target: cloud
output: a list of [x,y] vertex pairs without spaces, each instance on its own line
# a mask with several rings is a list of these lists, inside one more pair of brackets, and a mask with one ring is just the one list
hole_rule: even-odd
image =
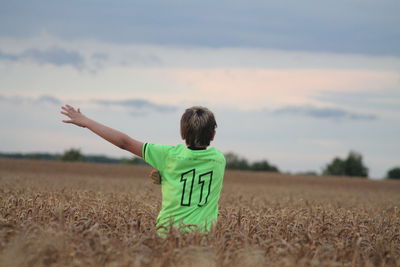
[[[233,105],[246,109],[259,109],[268,106],[271,110],[287,106],[301,106],[305,105],[322,106],[342,106],[340,102],[333,105],[324,105],[313,97],[329,91],[349,92],[347,91],[364,92],[378,90],[383,87],[396,87],[398,83],[398,73],[393,71],[376,71],[354,70],[328,69],[280,69],[221,68],[207,69],[181,69],[173,72],[176,83],[186,89],[180,94],[175,94],[175,98],[193,99],[200,102],[212,102],[216,104]],[[170,97],[166,94],[159,97],[163,99]]]
[[62,103],[58,98],[51,96],[47,95],[43,95],[43,96],[38,97],[36,101],[36,102],[41,103],[49,103],[55,105],[61,105]]
[[85,61],[82,55],[78,52],[57,47],[53,47],[45,50],[40,50],[35,48],[27,49],[22,52],[18,53],[7,53],[0,51],[0,60],[18,61],[29,60],[42,64],[50,64],[58,66],[62,66],[69,65],[79,69],[83,67]]
[[16,95],[0,95],[0,102],[5,103],[16,105],[26,104],[27,103],[44,104],[61,105],[62,101],[59,99],[53,96],[48,95],[44,95],[37,97],[28,97]]
[[114,107],[121,107],[126,108],[130,110],[130,114],[134,116],[143,115],[151,111],[161,112],[172,112],[177,109],[175,106],[159,104],[154,103],[147,100],[141,99],[114,100],[107,100],[97,99],[90,102],[103,106]]
[[0,60],[4,60],[17,61],[21,59],[20,55],[19,55],[4,53],[0,51]]
[[96,5],[84,5],[78,0],[73,0],[60,3],[49,0],[39,2],[29,1],[22,5],[15,3],[2,5],[2,15],[0,19],[0,35],[20,37],[31,36],[43,31],[68,39],[83,39],[103,40],[121,43],[128,43],[214,47],[256,47],[287,50],[320,51],[339,53],[346,53],[392,55],[400,56],[399,0],[355,1],[341,0],[329,2],[316,0],[311,0],[304,2],[291,0],[279,1],[266,1],[258,0],[249,2],[244,0],[234,1],[219,1],[205,0],[186,4],[182,1],[171,0],[163,1],[111,1]]
[[[142,46],[114,46],[112,50],[104,48],[104,43],[99,45],[96,43],[100,48],[96,49],[86,48],[80,48],[86,44],[83,42],[76,46],[72,42],[63,41],[61,45],[54,41],[47,44],[45,40],[39,45],[32,41],[29,46],[25,45],[31,41],[26,38],[23,43],[20,40],[13,43],[19,43],[19,52],[5,52],[0,50],[0,61],[11,61],[15,62],[26,61],[31,61],[40,64],[49,64],[57,66],[71,66],[79,70],[83,69],[94,71],[99,70],[110,65],[145,67],[159,67],[165,65],[160,52],[168,55],[172,63],[176,64],[177,59],[168,49],[165,53],[164,49],[147,49]],[[14,45],[9,43],[4,46],[11,50]],[[45,49],[35,47],[41,47],[47,45]],[[0,37],[0,42],[3,40]]]
[[373,114],[366,114],[353,112],[346,110],[338,108],[326,107],[317,107],[309,105],[304,105],[302,106],[287,106],[273,110],[272,113],[279,115],[296,115],[310,117],[320,119],[332,119],[336,120],[340,119],[357,120],[367,120],[365,121],[375,120],[379,117]]
[[149,44],[122,44],[92,40],[65,40],[55,36],[43,33],[39,35],[23,38],[14,38],[0,37],[0,59],[7,60],[20,60],[19,55],[25,51],[35,49],[41,51],[56,47],[66,51],[73,51],[84,57],[86,68],[97,70],[116,66],[120,67],[165,68],[192,69],[206,68],[210,69],[221,68],[230,68],[297,69],[356,70],[394,71],[398,74],[400,67],[399,57],[393,56],[377,56],[354,54],[345,54],[318,52],[309,52],[292,50],[259,48],[227,47],[221,48],[199,47],[168,46]]
[[[97,99],[93,99],[95,100],[78,101],[80,105],[93,105],[93,104],[104,107],[119,108],[123,109],[133,116],[142,116],[147,114],[151,112],[166,113],[173,112],[177,110],[176,106],[162,104],[158,104],[144,99],[135,99],[117,100]],[[68,102],[77,103],[77,100],[67,100],[65,101],[53,96],[49,95],[44,95],[36,97],[28,97],[16,95],[0,95],[0,103],[5,103],[14,105],[31,104],[40,104],[38,105],[48,104],[58,106]]]
[[[345,109],[329,107],[317,107],[310,105],[289,105],[270,110],[269,113],[276,115],[305,116],[320,119],[343,120],[359,120],[370,121],[378,119],[377,115],[373,114],[353,112]],[[126,110],[133,116],[142,116],[151,112],[168,113],[176,111],[179,107],[172,105],[160,104],[144,99],[128,99],[120,100],[98,99],[90,99],[92,100],[80,101],[80,104],[87,104],[91,105],[94,104],[102,107],[121,108]],[[58,106],[65,102],[58,98],[50,95],[44,95],[37,97],[10,96],[0,95],[0,102],[18,105],[26,103],[45,104],[49,104]],[[240,110],[234,108],[233,110],[238,111]],[[73,102],[77,101],[69,100]]]
[[[398,89],[385,89],[381,90],[370,91],[356,92],[344,92],[330,91],[321,93],[316,96],[315,99],[322,102],[336,104],[340,103],[341,106],[345,106],[361,108],[367,109],[395,111],[396,113],[400,113],[400,93]],[[395,84],[393,87],[397,87]]]
[[16,96],[8,96],[0,95],[0,102],[2,103],[6,103],[10,104],[17,105],[21,104],[27,101],[27,99],[26,97]]

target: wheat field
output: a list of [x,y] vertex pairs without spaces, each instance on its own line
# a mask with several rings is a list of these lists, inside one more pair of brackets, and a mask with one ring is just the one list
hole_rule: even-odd
[[151,183],[147,176],[151,168],[144,166],[55,162],[0,159],[0,266],[228,266],[400,266],[400,183],[396,181],[374,181],[344,178],[295,176],[265,173],[230,171],[226,173],[220,203],[219,221],[215,228],[208,234],[173,231],[165,238],[158,238],[154,224],[161,204],[160,187]]

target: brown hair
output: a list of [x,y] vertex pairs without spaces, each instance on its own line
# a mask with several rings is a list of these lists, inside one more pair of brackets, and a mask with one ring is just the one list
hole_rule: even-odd
[[210,110],[204,107],[199,106],[195,106],[185,110],[184,114],[182,116],[180,124],[181,126],[181,133],[182,137],[185,141],[188,146],[196,147],[200,147],[209,146],[211,141],[214,137],[215,129],[217,126],[214,115]]

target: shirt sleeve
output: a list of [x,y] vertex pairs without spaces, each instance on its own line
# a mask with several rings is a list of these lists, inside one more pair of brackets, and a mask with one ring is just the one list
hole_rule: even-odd
[[170,149],[173,146],[165,145],[161,145],[149,143],[144,143],[142,150],[143,160],[153,167],[160,171],[163,171],[165,167],[165,163],[167,159],[168,153]]

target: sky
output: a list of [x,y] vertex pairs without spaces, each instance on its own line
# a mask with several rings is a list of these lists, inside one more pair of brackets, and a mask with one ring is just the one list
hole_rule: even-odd
[[217,135],[212,145],[224,152],[234,152],[252,161],[265,159],[286,172],[320,171],[335,157],[345,158],[350,151],[360,152],[372,178],[382,178],[390,168],[400,165],[400,2],[396,0],[343,0],[324,2],[315,0],[297,1],[286,0],[276,1],[182,1],[176,0],[154,1],[4,1],[0,1],[0,152],[45,152],[60,153],[72,147],[81,149],[84,154],[99,154],[129,157],[129,153],[112,146],[85,129],[61,123],[60,105],[68,104],[78,107],[87,116],[145,142],[172,144],[182,143],[179,134],[179,120],[186,107],[197,105],[207,106],[214,112],[218,124]]

